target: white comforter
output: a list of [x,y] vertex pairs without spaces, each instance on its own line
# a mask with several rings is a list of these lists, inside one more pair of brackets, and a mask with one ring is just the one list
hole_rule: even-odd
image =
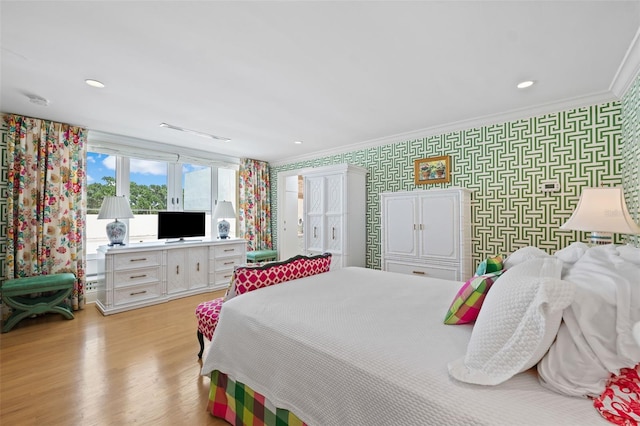
[[447,363],[464,355],[471,331],[471,325],[443,325],[444,315],[461,283],[403,275],[360,268],[346,268],[257,290],[224,303],[220,320],[203,364],[202,375],[218,370],[243,383],[265,396],[276,406],[290,410],[309,425],[560,425],[608,424],[596,413],[589,400],[563,396],[545,389],[540,385],[534,372],[524,372],[498,386],[484,387],[457,382],[448,376]]
[[611,373],[618,374],[621,368],[633,367],[640,362],[640,349],[633,336],[632,327],[640,318],[640,249],[609,245],[587,248],[584,244],[576,243],[555,254],[566,263],[562,279],[576,283],[576,293],[574,301],[563,313],[563,321],[554,344],[538,366],[540,376],[547,387],[568,395],[581,396],[587,395],[596,396],[601,394]]

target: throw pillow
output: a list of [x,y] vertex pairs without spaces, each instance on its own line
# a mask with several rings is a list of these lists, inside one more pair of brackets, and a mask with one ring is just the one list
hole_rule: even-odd
[[485,301],[474,326],[465,356],[448,364],[449,374],[456,379],[465,382],[486,385],[496,385],[533,366],[542,358],[551,345],[560,325],[563,309],[571,303],[575,292],[575,285],[571,282],[559,280],[562,269],[562,261],[554,257],[546,256],[525,261],[507,270],[493,286]]
[[447,312],[444,321],[445,324],[463,324],[475,321],[477,318],[487,293],[499,276],[502,274],[501,270],[493,273],[476,276],[470,279],[460,288]]
[[498,256],[486,258],[483,262],[480,263],[476,271],[475,276],[479,276],[483,275],[497,272],[503,270],[503,258],[500,254]]

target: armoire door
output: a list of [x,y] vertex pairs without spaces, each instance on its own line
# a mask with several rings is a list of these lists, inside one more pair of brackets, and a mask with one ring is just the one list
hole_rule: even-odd
[[417,209],[417,197],[410,195],[406,196],[397,196],[385,198],[383,207],[384,211],[383,215],[384,243],[385,245],[384,252],[388,255],[417,256],[417,246],[416,241],[419,230],[419,222],[416,215]]
[[432,194],[420,197],[420,220],[421,226],[420,237],[420,256],[454,261],[459,259],[459,251],[460,227],[459,222],[460,218],[459,207],[460,202],[457,194],[453,193],[447,194]]

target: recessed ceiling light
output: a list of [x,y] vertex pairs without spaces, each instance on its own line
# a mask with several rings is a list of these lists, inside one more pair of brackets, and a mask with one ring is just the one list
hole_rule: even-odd
[[527,81],[523,81],[517,84],[517,88],[522,89],[527,88],[533,85],[534,83],[534,81],[530,80],[525,80]]
[[298,140],[293,142],[295,143],[294,144],[300,145],[304,142]]
[[92,87],[99,88],[104,88],[105,86],[102,82],[92,79],[87,79],[86,78],[85,83]]
[[224,141],[225,142],[231,141],[231,138],[222,137],[189,129],[173,125],[166,123],[162,123],[158,126],[165,128],[167,128],[188,133],[207,138]]

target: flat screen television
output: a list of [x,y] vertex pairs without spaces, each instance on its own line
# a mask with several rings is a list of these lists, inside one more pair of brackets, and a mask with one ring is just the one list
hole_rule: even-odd
[[205,212],[195,212],[191,211],[187,212],[177,211],[158,211],[158,239],[177,239],[182,240],[188,237],[194,237],[205,236],[205,224],[206,216]]

